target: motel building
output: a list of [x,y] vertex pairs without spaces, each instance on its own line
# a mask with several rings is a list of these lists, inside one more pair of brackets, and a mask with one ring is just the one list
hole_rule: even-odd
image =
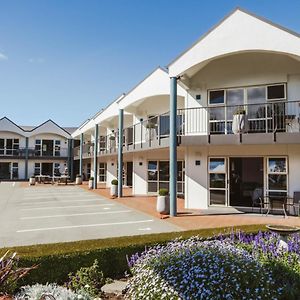
[[176,215],[176,196],[183,196],[186,209],[207,209],[211,207],[235,207],[246,210],[252,209],[255,195],[267,195],[280,198],[300,190],[300,35],[264,19],[251,14],[240,9],[236,9],[188,49],[169,64],[167,70],[158,68],[126,94],[122,95],[108,106],[82,125],[72,134],[73,138],[80,141],[80,146],[74,149],[74,158],[79,164],[79,171],[85,178],[94,177],[94,187],[101,183],[109,187],[112,179],[118,178],[119,184],[118,190],[121,198],[123,186],[132,187],[132,195],[157,195],[159,188],[167,188],[170,194],[171,208],[171,215]]
[[63,173],[65,169],[72,170],[72,139],[71,134],[76,128],[62,128],[51,120],[49,120],[40,125],[35,127],[31,126],[19,126],[6,117],[3,117],[0,121],[0,181],[5,180],[11,180],[15,181],[22,180],[27,180],[32,176],[37,176],[41,175],[53,177]]

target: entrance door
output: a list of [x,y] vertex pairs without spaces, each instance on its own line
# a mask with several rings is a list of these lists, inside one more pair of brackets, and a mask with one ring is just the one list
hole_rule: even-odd
[[133,162],[127,162],[126,167],[126,184],[127,186],[132,187],[132,182],[133,166]]
[[252,201],[256,201],[255,197],[258,197],[258,195],[263,195],[264,178],[263,163],[263,157],[234,157],[229,159],[229,202],[230,206],[252,207]]
[[41,174],[44,175],[53,176],[53,163],[42,163],[42,167]]
[[3,162],[1,163],[0,164],[0,179],[9,180],[11,179],[10,164],[10,163]]

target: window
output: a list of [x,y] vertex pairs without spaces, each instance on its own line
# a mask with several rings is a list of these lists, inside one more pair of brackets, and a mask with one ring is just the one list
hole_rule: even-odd
[[104,136],[99,136],[99,151],[105,151],[106,149],[106,137]]
[[61,175],[60,168],[60,163],[54,163],[54,176],[60,176]]
[[106,182],[106,174],[107,164],[105,163],[99,163],[99,182]]
[[[148,192],[151,193],[157,193],[159,189],[164,188],[168,189],[169,191],[169,161],[148,161]],[[177,193],[179,194],[183,194],[184,192],[184,161],[178,161],[177,164]]]
[[39,163],[35,163],[34,168],[34,175],[40,175],[41,173],[41,164]]
[[0,139],[0,155],[4,155],[5,147],[5,139]]
[[208,167],[209,173],[209,182],[210,204],[212,205],[225,205],[226,203],[226,169],[225,158],[210,158]]
[[279,84],[281,85],[273,85],[267,86],[267,99],[270,100],[275,100],[284,99],[286,98],[285,93],[285,85],[283,84]]
[[18,165],[19,164],[15,162],[13,163],[12,164],[12,179],[15,180],[19,179]]
[[280,193],[281,195],[282,191],[285,195],[287,192],[287,159],[285,158],[279,158],[275,157],[277,158],[268,158],[267,170],[268,176],[268,187],[269,193],[273,194]]
[[38,138],[35,142],[35,156],[41,156],[41,140],[39,139]]
[[13,139],[13,155],[18,155],[19,151],[19,139]]
[[224,104],[225,102],[225,90],[218,90],[216,91],[210,91],[209,94],[209,103],[210,105],[219,104]]
[[53,155],[58,156],[60,156],[61,145],[61,141],[59,140],[55,140],[55,154]]

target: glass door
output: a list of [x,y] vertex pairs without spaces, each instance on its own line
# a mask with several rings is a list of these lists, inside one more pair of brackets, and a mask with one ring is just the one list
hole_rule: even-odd
[[218,205],[227,206],[228,201],[227,200],[228,189],[227,186],[228,186],[227,181],[227,161],[225,157],[220,157],[216,158],[209,158],[208,173],[209,171],[209,193],[210,205]]

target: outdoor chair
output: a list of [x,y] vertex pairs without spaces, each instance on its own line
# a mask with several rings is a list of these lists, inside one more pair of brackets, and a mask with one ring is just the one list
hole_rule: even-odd
[[293,208],[294,215],[299,216],[300,214],[300,193],[299,191],[295,191],[293,195],[293,198],[289,198],[288,200],[290,201],[287,203],[287,207],[288,206]]
[[263,205],[264,204],[263,199],[263,189],[261,188],[256,188],[253,190],[252,197],[252,213],[253,211],[254,206],[259,206],[260,208],[260,213],[262,213]]

